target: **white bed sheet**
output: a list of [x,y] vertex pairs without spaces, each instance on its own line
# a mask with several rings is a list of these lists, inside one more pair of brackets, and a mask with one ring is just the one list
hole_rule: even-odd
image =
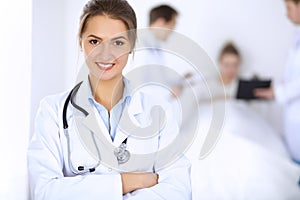
[[[205,104],[200,107],[200,123],[197,137],[192,145],[186,153],[187,157],[192,161],[191,178],[193,189],[193,199],[198,200],[202,199],[209,200],[235,200],[233,199],[242,200],[295,200],[300,199],[300,189],[297,184],[300,176],[300,167],[295,164],[291,161],[280,136],[262,117],[251,110],[245,103],[237,101],[226,101],[226,114],[221,136],[217,144],[211,153],[204,160],[199,160],[199,154],[211,120],[211,104]],[[220,102],[215,103],[220,105]],[[191,116],[193,115],[191,109]]]

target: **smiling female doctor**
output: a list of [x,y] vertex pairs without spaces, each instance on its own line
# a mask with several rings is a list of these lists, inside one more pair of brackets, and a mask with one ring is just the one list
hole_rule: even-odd
[[[85,5],[81,19],[79,31],[79,40],[81,48],[84,54],[89,73],[83,82],[75,86],[72,91],[68,91],[60,94],[47,97],[42,100],[35,120],[35,132],[29,146],[28,155],[29,179],[32,199],[64,199],[68,200],[85,199],[93,200],[106,199],[112,200],[131,199],[156,200],[175,199],[191,199],[191,190],[189,173],[190,165],[186,158],[182,157],[166,167],[159,168],[156,164],[155,156],[143,160],[143,154],[148,155],[165,147],[170,135],[179,130],[173,120],[168,118],[166,123],[156,136],[146,139],[128,136],[120,131],[118,126],[125,107],[132,113],[136,122],[141,124],[149,118],[149,112],[152,97],[142,93],[133,97],[130,92],[129,81],[122,76],[122,71],[126,64],[129,56],[134,47],[136,38],[136,19],[135,12],[125,0],[91,0]],[[141,157],[130,156],[135,153],[140,153]]]

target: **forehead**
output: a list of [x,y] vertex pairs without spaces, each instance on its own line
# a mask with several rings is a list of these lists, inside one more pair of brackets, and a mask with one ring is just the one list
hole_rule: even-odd
[[296,8],[298,4],[299,6],[300,4],[300,3],[296,4],[294,1],[288,0],[290,1],[286,1],[286,5],[290,8]]
[[120,20],[116,19],[113,19],[107,16],[93,16],[95,17],[91,17],[88,21],[84,32],[83,35],[88,35],[92,34],[101,38],[109,38],[113,37],[117,35],[126,35],[127,28],[124,22]]
[[223,53],[222,60],[231,61],[238,61],[239,60],[239,56],[235,55],[237,54],[229,53],[225,53],[224,55]]

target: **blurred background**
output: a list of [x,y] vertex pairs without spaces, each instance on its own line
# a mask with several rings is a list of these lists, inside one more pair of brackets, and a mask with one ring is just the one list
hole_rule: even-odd
[[[32,134],[33,128],[33,122],[39,102],[44,96],[64,91],[72,88],[76,78],[77,72],[82,62],[77,41],[77,30],[82,7],[88,1],[84,0],[73,1],[69,0],[15,0],[15,1],[0,1],[0,22],[1,26],[0,39],[0,76],[2,96],[1,103],[0,157],[2,161],[0,167],[3,174],[0,181],[0,199],[27,199],[26,150],[29,138]],[[231,0],[205,1],[206,0],[190,1],[172,0],[167,1],[157,0],[142,1],[138,0],[129,0],[137,14],[139,28],[148,27],[148,13],[153,6],[165,3],[171,5],[179,11],[178,24],[174,30],[192,39],[204,48],[213,60],[217,60],[220,48],[228,40],[233,41],[239,48],[242,54],[241,76],[250,77],[254,74],[264,78],[272,78],[275,82],[279,82],[283,76],[285,62],[296,28],[287,20],[284,0],[253,0],[249,1]],[[281,128],[279,116],[272,114],[266,109],[259,109],[262,113],[279,132]]]

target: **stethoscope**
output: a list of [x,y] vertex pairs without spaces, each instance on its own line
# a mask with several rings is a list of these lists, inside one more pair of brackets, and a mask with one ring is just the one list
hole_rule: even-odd
[[[68,157],[69,168],[70,168],[73,173],[79,175],[79,174],[83,174],[89,172],[94,172],[96,168],[100,165],[101,159],[101,155],[98,147],[96,142],[94,133],[91,130],[92,139],[96,149],[98,158],[98,161],[94,166],[90,167],[78,166],[76,170],[71,161],[71,152],[70,141],[70,137],[68,129],[67,114],[67,108],[69,103],[73,104],[72,105],[86,116],[90,114],[84,109],[76,104],[73,100],[79,89],[82,83],[83,82],[80,82],[73,88],[67,97],[64,104],[63,111],[63,123],[64,133],[67,139]],[[121,144],[120,146],[115,148],[114,150],[114,154],[116,157],[119,164],[123,164],[127,162],[130,157],[130,153],[127,149],[126,151],[127,145],[127,137]]]

